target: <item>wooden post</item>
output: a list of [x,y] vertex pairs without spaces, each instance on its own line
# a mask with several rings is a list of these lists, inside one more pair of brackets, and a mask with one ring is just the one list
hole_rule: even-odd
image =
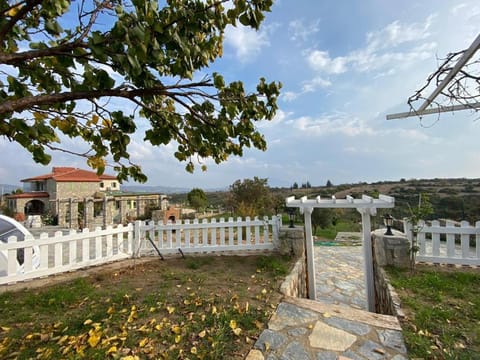
[[305,245],[307,261],[308,292],[308,297],[312,300],[316,300],[316,285],[315,276],[314,255],[313,238],[312,233],[311,216],[313,209],[312,207],[305,207],[304,210],[305,236]]
[[373,259],[371,237],[371,221],[370,217],[371,213],[375,209],[356,209],[361,213],[362,219],[363,248],[364,253],[365,269],[365,281],[366,285],[367,305],[367,310],[371,312],[375,312],[375,293],[374,282]]

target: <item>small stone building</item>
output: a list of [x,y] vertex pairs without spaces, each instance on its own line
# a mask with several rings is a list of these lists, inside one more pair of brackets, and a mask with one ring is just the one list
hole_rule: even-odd
[[167,210],[168,202],[166,195],[154,193],[138,193],[122,192],[118,181],[115,176],[105,174],[99,175],[94,172],[71,167],[53,167],[52,172],[45,174],[21,180],[24,184],[24,192],[7,196],[7,206],[16,216],[22,214],[26,217],[33,215],[50,215],[58,225],[74,228],[104,226],[116,223],[124,223],[145,216],[153,209]]

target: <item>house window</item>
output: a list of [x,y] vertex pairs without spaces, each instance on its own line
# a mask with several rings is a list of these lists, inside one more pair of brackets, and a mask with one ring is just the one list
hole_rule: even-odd
[[100,182],[100,188],[104,188],[104,183],[102,182]]
[[42,182],[35,182],[31,185],[33,185],[33,191],[43,191],[45,190],[44,183]]
[[117,183],[115,182],[112,183],[112,188],[116,188]]

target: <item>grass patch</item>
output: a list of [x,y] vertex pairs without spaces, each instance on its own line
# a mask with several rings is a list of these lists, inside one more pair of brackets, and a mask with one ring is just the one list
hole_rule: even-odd
[[99,270],[102,276],[96,275],[40,289],[0,294],[0,359],[61,359],[119,359],[129,356],[139,359],[243,359],[263,329],[281,298],[277,288],[291,265],[291,260],[273,255],[235,257],[206,256],[199,258],[155,260],[114,271]]
[[357,223],[350,221],[338,221],[337,226],[331,225],[325,228],[318,228],[315,234],[317,236],[325,239],[334,240],[338,232],[361,232],[361,225]]
[[403,331],[410,358],[439,359],[480,359],[480,269],[474,269],[417,265],[417,271],[412,275],[409,270],[387,269],[391,281],[402,301],[402,307],[406,313],[406,317],[402,324]]

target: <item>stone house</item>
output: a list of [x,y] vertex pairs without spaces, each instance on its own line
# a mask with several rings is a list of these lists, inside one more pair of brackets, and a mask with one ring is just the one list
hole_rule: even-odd
[[7,206],[17,217],[33,215],[41,215],[48,214],[55,218],[59,225],[74,228],[101,226],[116,223],[124,223],[130,220],[144,216],[149,210],[154,209],[167,210],[168,202],[166,195],[154,193],[133,193],[121,191],[119,182],[115,176],[105,174],[97,176],[96,172],[70,167],[53,167],[52,172],[45,174],[21,180],[24,184],[24,193],[7,195]]

